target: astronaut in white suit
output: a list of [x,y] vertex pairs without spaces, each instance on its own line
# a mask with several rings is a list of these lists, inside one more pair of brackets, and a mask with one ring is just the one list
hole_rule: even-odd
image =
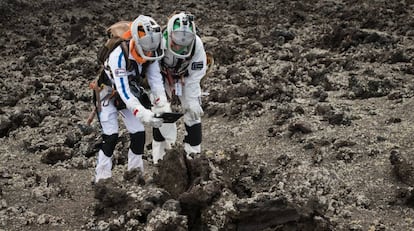
[[[161,46],[164,48],[165,54],[161,61],[161,72],[164,78],[165,89],[169,97],[178,96],[181,106],[184,111],[184,121],[186,132],[184,139],[184,148],[188,158],[192,155],[201,153],[202,132],[201,119],[203,112],[201,105],[201,89],[200,82],[206,73],[207,69],[207,58],[203,43],[201,39],[196,33],[196,27],[194,21],[194,16],[185,12],[181,12],[170,16],[167,26],[163,32],[163,36]],[[177,128],[175,123],[163,123],[162,127],[153,129],[152,153],[154,164],[165,156],[165,150],[170,148],[176,142],[177,132]],[[154,113],[161,113],[172,109],[162,108],[161,111],[153,110]]]
[[[130,28],[127,32],[130,39],[126,41],[124,48],[120,45],[113,50],[105,62],[105,71],[101,76],[99,86],[103,86],[100,92],[100,108],[98,116],[100,124],[102,128],[102,143],[98,154],[96,168],[95,182],[112,177],[112,157],[118,138],[119,129],[118,120],[118,115],[121,115],[126,128],[130,135],[130,145],[128,153],[128,170],[139,168],[142,172],[144,169],[142,155],[144,153],[145,137],[144,124],[155,127],[161,127],[163,120],[155,117],[155,114],[151,110],[151,101],[147,107],[140,100],[142,87],[140,85],[145,75],[150,87],[151,93],[154,97],[153,108],[162,108],[169,107],[167,100],[162,76],[160,72],[159,60],[164,56],[164,52],[160,47],[160,43],[162,39],[161,27],[150,17],[141,15],[131,23]],[[117,97],[112,97],[115,89]]]

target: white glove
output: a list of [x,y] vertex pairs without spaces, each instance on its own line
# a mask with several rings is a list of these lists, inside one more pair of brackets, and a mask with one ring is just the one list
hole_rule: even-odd
[[156,97],[153,103],[154,105],[152,108],[152,112],[158,115],[163,113],[166,112],[171,112],[171,110],[170,103],[168,102],[166,97],[165,94],[158,97]]
[[191,119],[196,120],[200,119],[201,116],[204,115],[204,112],[201,106],[197,101],[192,101],[194,102],[189,103],[187,108],[186,109],[186,113],[188,113]]
[[158,128],[162,126],[163,122],[164,121],[160,118],[153,117],[156,115],[153,112],[143,107],[139,107],[139,108],[134,110],[134,114],[137,118],[141,120],[142,123],[146,124],[155,128]]

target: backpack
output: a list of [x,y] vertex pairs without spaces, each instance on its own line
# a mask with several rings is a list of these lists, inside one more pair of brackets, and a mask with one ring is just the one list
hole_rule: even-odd
[[132,22],[126,21],[120,21],[116,23],[107,28],[106,31],[108,38],[104,45],[98,50],[97,57],[99,64],[104,65],[104,63],[109,56],[112,51],[118,46],[121,45],[122,50],[125,55],[124,55],[127,66],[127,70],[130,70],[131,66],[130,62],[128,58],[129,50],[128,45],[125,41],[131,39],[131,37],[125,37],[124,34],[129,30],[130,24]]

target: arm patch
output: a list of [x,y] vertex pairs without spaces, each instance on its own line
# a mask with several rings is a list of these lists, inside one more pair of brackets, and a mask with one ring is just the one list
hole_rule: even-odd
[[125,69],[123,69],[117,68],[119,69],[115,69],[114,74],[115,77],[122,77],[127,76],[127,73]]
[[203,62],[201,61],[199,62],[193,62],[191,66],[191,70],[199,70],[203,69]]

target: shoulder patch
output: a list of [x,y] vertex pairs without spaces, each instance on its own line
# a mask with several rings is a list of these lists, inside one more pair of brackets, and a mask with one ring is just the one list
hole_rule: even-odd
[[203,67],[203,62],[201,61],[199,62],[193,62],[191,66],[191,69],[194,70],[201,70]]
[[116,77],[120,77],[127,76],[127,74],[126,70],[122,68],[117,68],[119,69],[115,69],[114,72],[114,76]]

